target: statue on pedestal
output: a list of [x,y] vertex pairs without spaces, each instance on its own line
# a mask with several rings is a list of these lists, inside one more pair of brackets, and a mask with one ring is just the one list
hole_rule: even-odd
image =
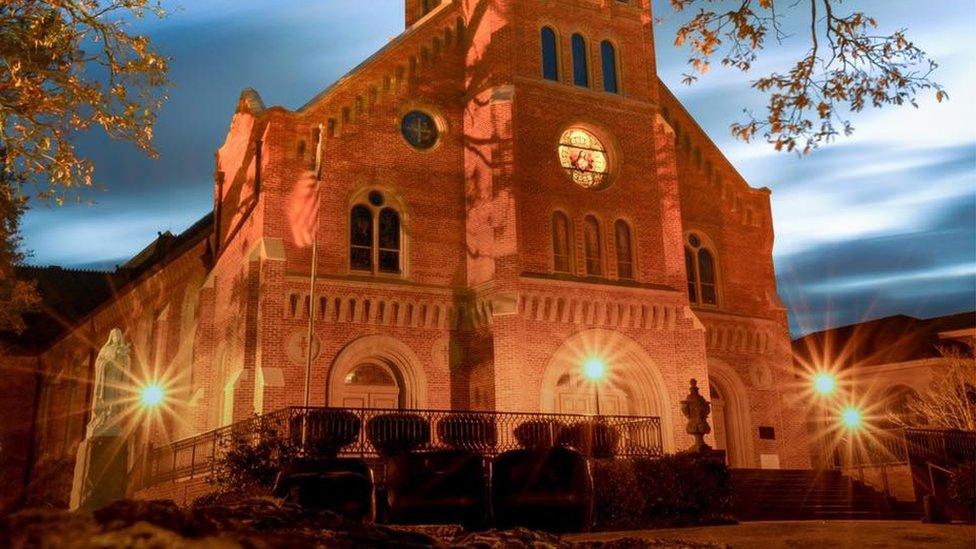
[[116,436],[122,433],[120,422],[127,391],[131,393],[131,383],[129,379],[130,347],[124,340],[120,329],[116,328],[110,332],[108,340],[97,356],[95,366],[94,392],[92,402],[92,412],[88,427],[88,438],[100,436]]
[[711,451],[711,447],[704,442],[704,436],[712,431],[707,419],[711,411],[710,403],[701,396],[697,384],[697,380],[691,378],[690,383],[690,392],[688,396],[681,404],[681,411],[688,421],[685,431],[695,437],[695,442],[690,450],[694,452],[703,453]]
[[70,505],[71,509],[95,509],[125,496],[125,468],[124,436],[126,428],[124,418],[127,397],[131,401],[132,384],[129,376],[130,358],[130,347],[124,340],[122,331],[117,328],[111,331],[107,341],[96,357],[92,388],[92,407],[85,438],[78,446]]

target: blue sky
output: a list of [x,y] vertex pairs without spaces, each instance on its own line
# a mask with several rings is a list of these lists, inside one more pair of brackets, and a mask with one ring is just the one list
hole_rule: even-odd
[[[790,306],[794,333],[897,313],[931,316],[976,308],[976,114],[972,91],[976,86],[976,4],[971,0],[847,0],[841,9],[861,9],[878,18],[882,32],[907,26],[910,37],[942,65],[936,75],[952,99],[942,105],[927,97],[919,109],[895,108],[865,111],[855,118],[856,133],[804,158],[774,152],[763,143],[746,144],[733,140],[727,129],[745,107],[762,108],[762,98],[749,89],[749,80],[769,69],[781,69],[807,48],[801,35],[770,47],[750,75],[718,68],[690,87],[680,83],[688,52],[670,46],[676,23],[665,0],[655,0],[656,14],[664,19],[656,29],[660,75],[752,185],[771,187],[777,238],[775,252],[781,294]],[[137,23],[172,60],[174,88],[157,125],[158,162],[144,158],[132,147],[92,133],[79,141],[80,150],[96,162],[98,178],[108,190],[85,195],[96,204],[33,208],[24,221],[25,248],[33,252],[31,263],[85,267],[109,267],[126,260],[164,230],[181,231],[204,214],[211,205],[213,153],[221,145],[240,91],[251,85],[259,90],[266,102],[295,109],[402,31],[402,0],[184,0],[164,3],[175,10],[166,20]]]

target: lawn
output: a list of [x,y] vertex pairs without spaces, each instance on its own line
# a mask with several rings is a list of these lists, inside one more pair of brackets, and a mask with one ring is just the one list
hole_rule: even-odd
[[972,525],[937,525],[908,521],[805,521],[801,522],[747,522],[739,525],[626,532],[607,534],[584,534],[572,536],[572,541],[609,540],[625,537],[653,538],[672,538],[698,542],[709,542],[729,545],[734,548],[856,548],[860,549],[898,547],[924,548],[928,547],[973,549],[976,545],[976,528]]

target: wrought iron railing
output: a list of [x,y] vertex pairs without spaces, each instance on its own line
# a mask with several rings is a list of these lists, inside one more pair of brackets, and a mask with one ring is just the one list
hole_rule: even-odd
[[[551,443],[569,446],[585,446],[588,454],[621,457],[657,457],[663,454],[661,423],[658,417],[432,410],[395,410],[291,407],[148,450],[145,467],[133,481],[137,490],[169,482],[209,475],[217,458],[235,434],[254,436],[271,433],[298,446],[302,443],[304,429],[307,448],[333,433],[322,433],[332,429],[347,430],[351,422],[358,426],[337,452],[344,456],[379,457],[381,453],[376,444],[378,436],[396,439],[422,440],[413,451],[423,451],[462,447],[490,457],[503,452],[520,448],[541,438],[549,439]],[[376,419],[391,414],[401,417],[412,416],[410,421],[381,421]],[[330,421],[321,421],[324,414]]]

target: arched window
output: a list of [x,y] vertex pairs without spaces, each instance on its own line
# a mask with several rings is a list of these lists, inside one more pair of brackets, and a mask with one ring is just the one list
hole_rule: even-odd
[[386,199],[381,191],[371,191],[364,202],[358,203],[350,211],[350,268],[355,271],[365,271],[373,273],[398,274],[402,273],[402,226],[400,214],[395,208],[386,205]]
[[587,216],[584,221],[584,243],[586,263],[586,274],[589,276],[603,276],[602,255],[602,251],[600,231],[600,225],[596,218],[592,216]]
[[373,215],[369,208],[363,205],[357,205],[352,209],[350,223],[350,265],[353,270],[373,271]]
[[688,276],[688,292],[690,301],[695,304],[714,306],[718,304],[717,279],[717,269],[713,253],[704,244],[700,236],[693,233],[687,236],[685,246],[685,259]]
[[616,53],[615,48],[611,42],[604,40],[601,44],[601,56],[604,90],[611,93],[619,93],[618,79],[616,61]]
[[617,220],[615,224],[615,244],[617,264],[617,271],[619,279],[625,279],[630,280],[634,279],[633,253],[631,231],[629,226],[624,220]]
[[573,248],[572,243],[572,235],[571,224],[567,216],[562,212],[555,212],[553,216],[552,225],[552,229],[553,263],[555,272],[568,274],[572,272],[571,252]]
[[401,236],[400,216],[393,208],[385,208],[380,212],[379,221],[379,271],[385,273],[400,273]]
[[557,42],[556,32],[551,28],[547,27],[543,27],[541,31],[541,47],[542,69],[543,78],[553,81],[559,81]]
[[589,87],[588,59],[587,58],[587,47],[586,42],[583,36],[575,33],[572,37],[573,77],[574,84],[583,87]]

